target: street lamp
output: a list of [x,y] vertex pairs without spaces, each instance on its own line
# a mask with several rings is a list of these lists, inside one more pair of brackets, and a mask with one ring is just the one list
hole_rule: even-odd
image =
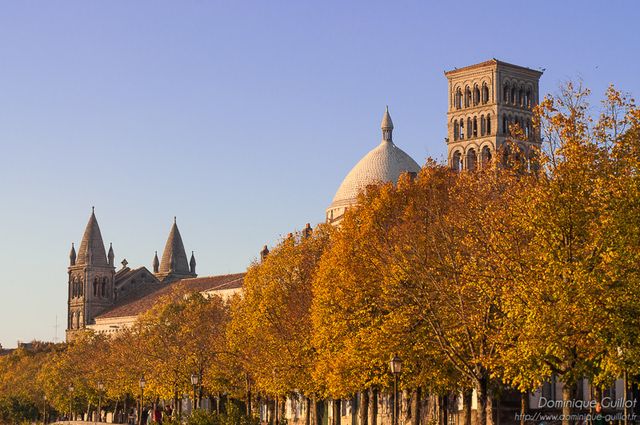
[[72,410],[73,400],[73,393],[75,389],[73,385],[71,384],[68,389],[69,389],[70,394],[69,399],[69,419],[70,421],[73,420],[73,414]]
[[198,384],[199,378],[197,374],[192,372],[191,377],[191,383],[193,387],[193,410],[197,409],[197,407],[196,388]]
[[[628,414],[627,407],[627,374],[626,365],[623,368],[623,385],[624,389],[623,400],[623,422],[625,425],[628,423],[627,418]],[[617,349],[617,353],[623,363],[625,360],[624,355],[624,351],[622,347],[618,346]]]
[[398,425],[398,408],[397,397],[398,377],[401,372],[402,365],[402,361],[396,353],[390,361],[390,368],[391,372],[394,376],[394,383],[393,404],[392,421],[392,425]]
[[101,422],[101,404],[102,394],[104,387],[104,385],[100,380],[97,385],[98,387],[99,398],[98,409],[98,422]]
[[140,404],[139,415],[138,422],[139,420],[139,425],[142,425],[142,416],[143,404],[144,390],[146,383],[144,376],[145,375],[141,375],[141,377],[139,381],[139,386],[141,391],[140,396]]

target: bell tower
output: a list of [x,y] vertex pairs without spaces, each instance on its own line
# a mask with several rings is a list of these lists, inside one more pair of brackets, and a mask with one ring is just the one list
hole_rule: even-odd
[[68,322],[66,334],[67,341],[71,341],[81,331],[94,322],[94,317],[114,304],[114,279],[115,273],[113,248],[111,246],[107,255],[95,213],[93,209],[77,253],[73,244],[70,253],[70,264],[68,268]]
[[531,123],[532,109],[539,101],[539,82],[542,72],[492,59],[485,62],[445,72],[448,82],[448,134],[446,139],[449,165],[456,170],[472,170],[482,166],[493,159],[509,137],[509,125],[517,123],[524,132],[524,140],[516,140],[528,159],[533,153],[532,147],[539,147],[541,143],[540,134],[535,134]]

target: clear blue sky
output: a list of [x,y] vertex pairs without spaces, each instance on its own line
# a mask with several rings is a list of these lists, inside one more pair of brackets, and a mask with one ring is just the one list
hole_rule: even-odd
[[0,344],[14,347],[16,340],[53,339],[56,314],[59,322],[58,338],[63,338],[66,321],[66,270],[71,242],[79,243],[93,204],[106,242],[113,242],[118,263],[125,256],[131,265],[150,265],[155,250],[161,251],[175,214],[188,252],[195,249],[200,275],[243,271],[265,243],[273,244],[285,233],[323,220],[325,209],[346,172],[380,140],[379,123],[386,103],[396,125],[394,141],[421,164],[428,155],[440,160],[444,156],[446,81],[442,71],[494,58],[534,68],[547,68],[541,80],[541,93],[555,91],[561,81],[580,77],[598,95],[612,82],[635,95],[640,94],[639,7],[635,1],[596,1],[484,2],[368,1],[257,1],[111,1],[3,2],[0,8]]

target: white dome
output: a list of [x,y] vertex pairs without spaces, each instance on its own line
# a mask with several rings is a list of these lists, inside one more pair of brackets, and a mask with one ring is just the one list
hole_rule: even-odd
[[406,153],[389,140],[383,140],[379,145],[364,156],[347,175],[338,189],[330,206],[329,210],[337,208],[344,208],[355,204],[359,193],[364,190],[367,186],[373,184],[390,182],[397,183],[399,176],[403,173],[407,172],[416,173],[420,170],[420,166]]

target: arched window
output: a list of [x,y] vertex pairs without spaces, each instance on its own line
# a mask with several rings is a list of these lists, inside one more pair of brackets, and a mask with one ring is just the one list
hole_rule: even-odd
[[525,94],[523,89],[521,88],[519,92],[519,105],[522,107],[526,106],[525,99]]
[[464,119],[460,119],[459,131],[460,131],[459,135],[459,139],[462,140],[464,139]]
[[76,312],[75,315],[75,329],[79,329],[80,327],[81,320],[80,319],[80,312]]
[[472,136],[473,131],[472,124],[473,126],[472,121],[470,117],[468,118],[467,119],[467,124],[466,122],[467,128],[467,138],[471,138]]
[[477,137],[478,135],[478,124],[477,117],[474,116],[473,121],[473,137]]
[[461,109],[462,105],[462,92],[460,88],[459,87],[456,91],[455,98],[454,97],[455,108],[457,109]]
[[93,296],[96,297],[98,296],[98,278],[96,277],[93,282]]
[[491,161],[491,151],[489,147],[487,146],[486,146],[482,148],[481,155],[481,159],[483,167]]
[[482,103],[484,104],[488,103],[489,99],[489,90],[487,85],[485,84],[483,84],[482,91]]
[[503,120],[502,129],[504,135],[508,134],[508,122],[506,114],[504,114],[503,116]]
[[466,169],[470,171],[473,171],[476,167],[476,159],[477,159],[475,150],[473,149],[469,149],[467,153],[467,158],[466,165],[467,163]]
[[531,121],[529,120],[527,120],[525,128],[525,136],[528,138],[530,138],[531,132]]
[[471,91],[469,87],[467,86],[465,89],[465,108],[470,107],[471,105]]
[[486,129],[486,133],[487,135],[491,135],[492,134],[491,125],[491,117],[488,113],[486,120],[487,120]]
[[513,86],[510,91],[511,95],[511,104],[516,104],[516,98],[517,90],[515,86]]
[[525,93],[525,107],[530,108],[531,106],[531,93],[529,89],[527,89]]
[[473,100],[474,105],[478,105],[480,102],[480,91],[477,85],[475,87],[474,85]]
[[462,159],[461,153],[457,150],[452,156],[451,162],[451,166],[454,171],[460,171],[462,167],[461,159]]
[[101,297],[103,297],[103,299],[106,295],[106,289],[107,279],[105,278],[103,278],[101,284]]
[[459,125],[458,120],[454,120],[454,132],[453,136],[455,142],[456,141],[459,139]]
[[486,133],[486,123],[485,116],[483,115],[481,115],[480,123],[480,132],[481,136],[484,136]]
[[503,88],[503,100],[506,104],[508,102],[510,97],[509,92],[509,88],[508,84],[505,84]]

